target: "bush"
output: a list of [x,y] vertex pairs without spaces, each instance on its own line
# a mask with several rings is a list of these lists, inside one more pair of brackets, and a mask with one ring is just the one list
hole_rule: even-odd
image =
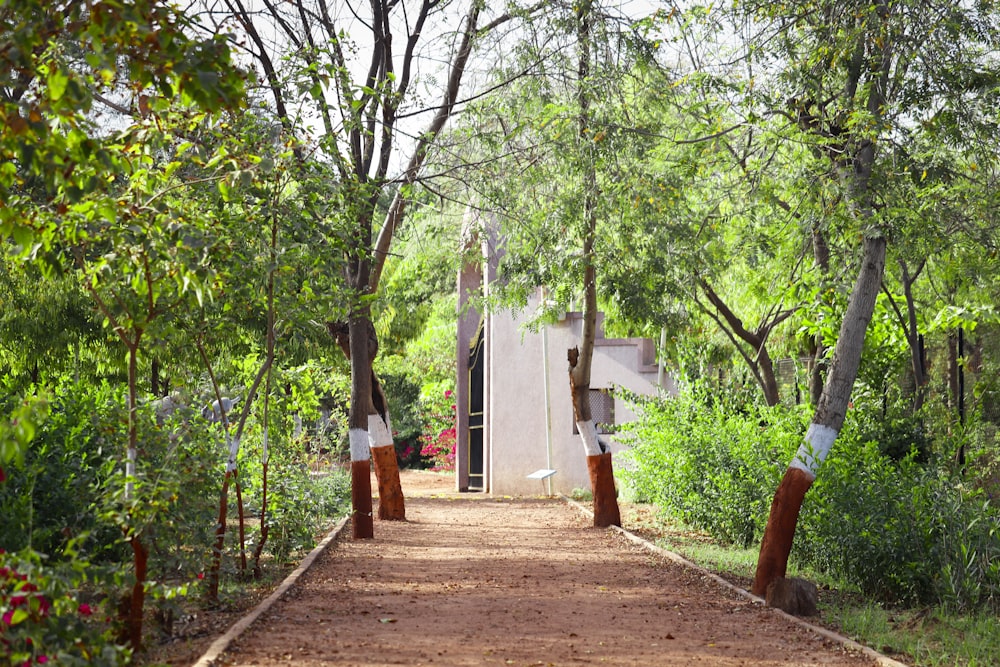
[[269,533],[267,548],[278,563],[287,563],[294,554],[310,550],[315,546],[317,535],[333,517],[343,516],[350,498],[350,477],[339,469],[313,477],[305,466],[287,465],[278,468],[279,472],[269,480],[268,511]]
[[64,665],[119,665],[127,663],[128,651],[112,642],[113,629],[96,603],[84,602],[77,595],[89,565],[70,550],[65,555],[66,565],[59,567],[43,564],[42,556],[28,549],[15,555],[0,551],[0,663],[12,665],[39,665],[49,663]]
[[71,383],[64,383],[53,391],[48,417],[37,429],[32,443],[25,453],[23,465],[7,469],[7,482],[0,487],[0,546],[11,552],[29,548],[46,553],[61,552],[70,538],[86,533],[92,537],[86,546],[96,558],[101,550],[113,550],[121,531],[99,523],[96,509],[101,487],[114,474],[113,437],[119,426],[118,416],[109,414],[106,407],[110,401],[110,391],[107,386],[86,390]]
[[665,512],[724,541],[744,546],[752,544],[762,533],[773,492],[804,431],[806,414],[798,409],[751,406],[741,409],[706,387],[697,384],[677,398],[644,400],[639,407],[641,420],[623,427],[621,438],[629,447],[624,477],[638,499],[656,504]]
[[453,384],[449,380],[427,385],[422,389],[420,401],[424,424],[423,432],[420,438],[421,454],[428,462],[430,469],[437,471],[451,471],[455,470],[456,426],[456,407],[454,401]]
[[[901,451],[875,439],[879,433],[907,431],[889,423],[883,430],[872,428],[877,418],[850,410],[847,423],[804,501],[791,557],[882,601],[928,604],[942,603],[959,608],[1000,603],[1000,515],[974,477],[969,485],[947,456],[923,460],[932,451],[951,453],[955,446],[936,442],[934,448],[913,447],[897,461]],[[761,538],[774,491],[807,427],[808,411],[787,408],[739,407],[732,401],[697,386],[674,399],[641,401],[639,421],[626,428],[630,463],[622,473],[638,500],[656,503],[662,511],[727,542],[748,546]],[[972,461],[984,457],[973,451]]]
[[939,461],[921,465],[916,452],[898,462],[883,454],[878,442],[861,442],[848,430],[826,461],[802,508],[796,540],[795,557],[858,587],[862,592],[881,601],[926,604],[944,603],[958,608],[1000,603],[1000,536],[996,533],[1000,515],[981,492],[967,489],[960,476]]

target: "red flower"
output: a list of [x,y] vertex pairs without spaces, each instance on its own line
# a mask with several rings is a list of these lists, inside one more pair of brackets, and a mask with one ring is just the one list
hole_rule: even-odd
[[89,604],[85,603],[81,603],[78,608],[78,612],[82,615],[86,616],[90,616],[93,612],[93,611]]
[[44,655],[39,655],[36,660],[38,664],[44,664],[48,662],[49,660],[48,656]]
[[0,469],[0,483],[2,483],[6,481],[6,476],[3,468],[1,466]]
[[199,580],[203,580],[205,576],[204,572],[199,572],[201,573],[198,573],[197,577]]
[[2,621],[4,625],[9,626],[11,625],[13,618],[14,609],[11,609],[4,613],[2,617]]
[[450,398],[453,394],[452,390],[446,390],[444,393],[444,397],[446,398]]
[[20,595],[10,597],[10,602],[12,606],[16,607],[25,604],[27,601],[27,596]]
[[36,597],[39,601],[39,610],[42,615],[46,615],[51,607],[50,601],[46,598],[40,595]]

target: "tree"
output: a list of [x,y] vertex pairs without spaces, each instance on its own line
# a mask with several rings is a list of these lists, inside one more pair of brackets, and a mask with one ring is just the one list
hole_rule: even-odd
[[582,247],[580,261],[583,265],[584,314],[580,345],[568,350],[569,378],[573,409],[577,426],[586,453],[594,505],[594,523],[595,527],[621,526],[621,521],[613,475],[610,446],[598,436],[590,405],[590,379],[597,325],[597,281],[595,244],[597,229],[597,199],[599,195],[594,157],[589,149],[596,135],[590,115],[591,92],[590,87],[592,24],[592,2],[587,0],[576,7],[577,34],[579,54],[577,76],[578,131],[584,154],[582,179],[583,193],[581,229]]
[[132,97],[138,116],[161,118],[178,101],[212,110],[240,103],[243,77],[229,63],[229,52],[223,35],[200,41],[187,36],[185,16],[155,0],[120,3],[47,3],[23,0],[4,5],[5,30],[0,35],[3,129],[0,133],[0,152],[5,168],[0,171],[0,235],[13,241],[22,256],[52,249],[84,275],[84,284],[104,318],[127,350],[129,415],[122,527],[134,553],[134,581],[128,618],[128,638],[135,649],[141,645],[147,549],[142,540],[141,527],[132,522],[138,441],[136,413],[138,353],[145,330],[178,300],[197,273],[179,254],[198,254],[201,246],[178,243],[182,231],[170,224],[169,187],[159,190],[181,164],[171,162],[163,172],[149,170],[152,149],[161,135],[152,118],[110,141],[101,132],[91,113],[94,102],[116,87]]
[[[327,222],[329,230],[343,245],[345,262],[344,283],[352,300],[346,327],[352,379],[351,411],[349,416],[353,485],[353,533],[356,538],[373,537],[368,461],[374,456],[380,494],[380,518],[405,519],[405,510],[389,423],[376,406],[372,364],[378,350],[370,315],[382,271],[395,231],[402,222],[410,190],[422,177],[422,169],[439,133],[460,103],[459,90],[470,54],[481,32],[510,19],[510,14],[498,14],[488,26],[480,27],[481,3],[471,1],[462,13],[435,0],[404,2],[374,2],[364,10],[353,6],[346,17],[333,3],[302,0],[279,4],[265,1],[265,12],[255,13],[239,0],[226,0],[226,6],[248,35],[250,54],[261,67],[278,116],[285,127],[305,134],[304,119],[294,116],[294,109],[306,104],[319,128],[315,142],[316,160],[332,167],[337,181],[330,198],[320,202],[309,213]],[[423,107],[416,83],[423,57],[421,49],[433,37],[439,39],[448,62],[437,90],[441,100],[428,110]],[[390,176],[403,130],[401,122],[429,110],[432,117],[415,142],[400,178]],[[289,56],[287,68],[270,55],[274,47]],[[356,46],[366,36],[366,53]],[[278,44],[269,43],[271,33],[278,35]]]
[[583,325],[578,345],[567,352],[573,413],[587,459],[594,499],[595,526],[620,525],[609,444],[599,437],[590,406],[590,386],[602,277],[615,239],[632,239],[647,221],[623,214],[634,195],[625,176],[628,151],[643,142],[639,132],[632,132],[635,115],[641,115],[631,88],[638,83],[629,69],[652,50],[646,35],[653,22],[628,18],[595,1],[561,6],[530,26],[530,34],[515,52],[519,57],[496,75],[499,80],[518,78],[514,84],[485,99],[462,130],[472,141],[462,152],[467,161],[479,161],[482,166],[475,179],[476,206],[495,213],[500,222],[503,251],[499,272],[502,278],[491,286],[489,308],[523,308],[541,287],[546,293],[533,325],[538,326],[556,310],[566,310],[578,296],[582,301]]
[[[784,576],[801,503],[842,427],[861,356],[864,337],[883,278],[887,241],[896,220],[883,198],[893,174],[891,145],[911,127],[914,116],[932,117],[942,106],[951,105],[968,90],[969,78],[945,66],[960,52],[959,60],[977,69],[986,66],[981,51],[983,30],[994,18],[988,10],[943,3],[878,3],[873,5],[836,3],[780,8],[754,4],[745,6],[748,20],[762,23],[762,33],[775,38],[788,65],[781,75],[796,88],[791,111],[804,132],[830,157],[831,176],[844,192],[844,220],[848,229],[862,237],[859,269],[841,325],[824,388],[805,438],[775,493],[763,539],[752,591],[762,596],[774,579]],[[995,82],[995,74],[984,75]]]

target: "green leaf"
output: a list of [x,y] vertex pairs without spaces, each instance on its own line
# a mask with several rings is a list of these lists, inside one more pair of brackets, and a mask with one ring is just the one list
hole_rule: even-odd
[[62,98],[66,91],[67,86],[69,82],[69,78],[63,70],[57,68],[53,68],[48,77],[49,98],[54,102],[58,102]]
[[10,620],[9,625],[12,627],[24,621],[28,618],[29,614],[24,608],[19,607],[14,609]]

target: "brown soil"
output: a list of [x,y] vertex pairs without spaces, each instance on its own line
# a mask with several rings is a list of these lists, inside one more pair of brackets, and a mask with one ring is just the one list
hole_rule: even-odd
[[227,665],[571,665],[594,664],[649,666],[676,665],[864,665],[872,662],[726,590],[696,572],[639,549],[614,532],[592,528],[578,510],[556,499],[502,498],[452,493],[453,478],[425,473],[403,473],[407,522],[376,521],[374,540],[352,541],[349,528],[315,563],[292,590],[233,643],[220,662]]

